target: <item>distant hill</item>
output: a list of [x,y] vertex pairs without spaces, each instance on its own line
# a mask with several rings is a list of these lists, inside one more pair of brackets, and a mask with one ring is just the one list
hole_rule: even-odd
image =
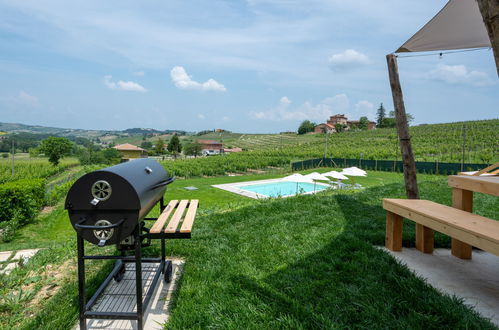
[[154,134],[171,134],[175,133],[179,135],[185,135],[188,133],[187,132],[179,130],[159,130],[148,128],[131,128],[124,130],[121,132],[126,133],[133,135]]
[[68,137],[98,138],[103,136],[116,135],[116,136],[123,135],[130,135],[159,134],[169,134],[176,133],[180,135],[184,135],[188,133],[180,130],[162,130],[164,131],[148,128],[132,128],[120,131],[121,130],[92,130],[80,129],[60,128],[35,125],[29,125],[18,123],[4,123],[0,122],[0,132],[13,133],[49,134],[54,135]]
[[90,138],[94,137],[98,137],[106,134],[110,134],[117,133],[117,131],[90,130],[49,127],[36,125],[29,125],[17,123],[4,123],[0,122],[0,130],[9,133],[21,133],[44,134],[48,134],[60,136],[69,136]]

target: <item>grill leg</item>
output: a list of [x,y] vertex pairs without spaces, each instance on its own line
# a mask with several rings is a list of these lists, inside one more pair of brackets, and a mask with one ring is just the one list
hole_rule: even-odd
[[79,321],[81,330],[87,330],[86,323],[85,313],[86,311],[86,301],[85,278],[85,271],[84,258],[83,260],[84,254],[84,243],[83,238],[79,235],[77,235],[77,248],[78,254],[77,258],[78,268],[78,278],[79,300]]
[[165,239],[161,239],[161,259],[164,263],[166,257],[165,244]]
[[136,283],[136,293],[138,325],[138,330],[143,330],[143,314],[142,281],[142,272],[141,263],[142,259],[141,254],[140,229],[140,225],[136,227],[135,236],[135,249]]

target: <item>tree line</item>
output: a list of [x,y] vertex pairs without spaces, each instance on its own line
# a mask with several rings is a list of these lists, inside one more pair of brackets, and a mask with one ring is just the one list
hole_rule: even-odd
[[[394,128],[396,125],[395,112],[391,110],[388,114],[382,102],[377,110],[376,127],[379,128]],[[301,135],[314,131],[317,124],[309,120],[305,120],[299,125],[297,133]],[[359,118],[359,122],[352,125],[351,128],[353,130],[367,130],[369,125],[369,120],[365,115]],[[344,132],[348,126],[337,123],[334,128],[337,133]],[[410,124],[414,119],[414,118],[411,114],[407,113],[407,120]]]

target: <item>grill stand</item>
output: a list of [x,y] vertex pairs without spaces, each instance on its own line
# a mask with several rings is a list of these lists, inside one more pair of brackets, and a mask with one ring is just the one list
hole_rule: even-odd
[[[145,234],[141,234],[141,226],[139,223],[133,233],[134,241],[134,256],[126,256],[123,250],[120,256],[98,255],[85,255],[83,236],[78,232],[77,237],[78,263],[79,311],[79,324],[81,330],[87,330],[86,319],[110,319],[135,320],[138,322],[137,329],[142,330],[143,328],[144,314],[163,272],[166,281],[170,282],[171,278],[172,262],[166,259],[166,252],[165,245],[167,239],[191,238],[190,233],[181,233],[177,231],[176,233]],[[123,267],[126,267],[126,263],[135,263],[135,284],[136,312],[96,311],[92,311],[92,308],[115,276],[123,276]],[[117,260],[113,269],[96,291],[89,301],[86,301],[85,274],[85,260],[113,260]],[[141,243],[141,238],[161,239],[161,258],[142,258]],[[154,277],[143,300],[142,271],[142,263],[159,263],[159,265],[154,271]],[[163,198],[160,201],[160,213],[165,209]],[[147,218],[144,220],[156,220],[156,218]],[[148,271],[152,268],[148,267]]]

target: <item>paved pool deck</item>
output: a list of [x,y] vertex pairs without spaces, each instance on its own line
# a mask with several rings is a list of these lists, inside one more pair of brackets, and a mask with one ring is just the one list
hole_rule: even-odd
[[462,298],[465,304],[470,306],[486,318],[488,318],[499,328],[499,257],[486,252],[473,250],[472,260],[465,260],[452,256],[450,249],[435,249],[433,254],[425,254],[413,248],[405,248],[400,252],[395,252],[382,248],[396,258],[400,263],[404,264],[416,274],[424,279],[431,285],[442,292]]

